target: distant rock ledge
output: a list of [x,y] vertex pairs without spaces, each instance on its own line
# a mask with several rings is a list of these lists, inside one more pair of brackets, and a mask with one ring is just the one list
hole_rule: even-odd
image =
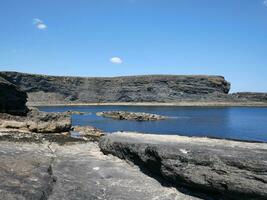
[[159,105],[163,104],[167,105],[186,106],[227,106],[231,105],[242,106],[249,106],[253,105],[262,106],[267,106],[267,93],[240,93],[228,94],[230,89],[230,83],[221,76],[191,75],[148,75],[136,76],[114,77],[75,77],[53,76],[30,74],[15,72],[0,72],[0,76],[27,93],[28,97],[28,105],[34,106],[65,105],[100,105],[104,104],[111,105],[122,104],[128,105],[141,103]]
[[225,80],[223,76],[186,75],[188,76],[178,75],[148,75],[136,76],[114,77],[94,77],[90,78],[82,77],[74,77],[52,76],[28,74],[15,72],[0,72],[0,77],[2,77],[13,84],[19,87],[28,94],[28,100],[29,104],[49,105],[58,104],[98,103],[127,102],[173,102],[199,100],[204,101],[208,100],[210,101],[222,98],[227,95],[230,89],[230,83]]
[[148,121],[163,120],[168,118],[167,116],[163,116],[155,114],[146,113],[140,112],[135,112],[117,111],[105,111],[103,112],[97,112],[96,115],[99,116],[120,120],[127,120],[144,121]]

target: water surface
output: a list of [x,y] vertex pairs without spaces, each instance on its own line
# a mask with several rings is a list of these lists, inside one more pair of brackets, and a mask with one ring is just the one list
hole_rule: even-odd
[[[94,126],[107,132],[122,131],[132,131],[159,134],[168,134],[192,136],[204,136],[244,140],[263,141],[267,142],[267,107],[184,107],[162,106],[66,106],[64,107],[60,106],[58,107],[40,107],[39,110],[50,112],[61,112],[71,110],[92,113],[85,115],[73,115],[73,125],[79,125],[83,126],[88,125]],[[130,121],[123,121],[100,117],[95,115],[96,112],[103,111],[110,111],[113,110],[119,110],[137,112],[145,112],[169,116],[173,118],[167,120],[142,122]]]

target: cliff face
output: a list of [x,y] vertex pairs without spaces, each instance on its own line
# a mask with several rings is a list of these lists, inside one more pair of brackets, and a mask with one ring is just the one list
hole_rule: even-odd
[[18,86],[23,90],[27,92],[29,97],[29,102],[38,103],[84,103],[107,102],[171,102],[183,100],[211,100],[219,96],[223,96],[229,92],[230,85],[222,76],[186,76],[164,75],[131,76],[125,77],[103,78],[62,77],[38,75],[27,74],[14,72],[0,72],[0,76],[1,76],[10,82]]
[[235,93],[231,95],[238,99],[245,101],[254,101],[267,102],[267,93],[251,92],[238,92],[240,93]]
[[27,96],[26,92],[20,90],[18,87],[11,83],[0,77],[0,113],[4,112],[12,114],[24,115],[27,111],[28,110],[26,106]]

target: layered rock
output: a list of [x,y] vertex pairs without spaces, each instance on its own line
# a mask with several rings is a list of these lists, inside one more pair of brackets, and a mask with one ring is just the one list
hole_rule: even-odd
[[27,95],[26,92],[23,91],[13,84],[9,82],[0,76],[0,113],[7,113],[19,115],[24,115],[26,114],[28,110],[26,106],[27,99]]
[[192,138],[180,136],[171,136],[149,135],[129,133],[115,133],[101,138],[99,144],[102,151],[106,154],[111,154],[130,161],[136,164],[145,172],[163,181],[168,182],[178,187],[183,186],[210,194],[218,195],[217,199],[267,199],[267,143],[251,143],[232,141],[203,138]]
[[0,72],[0,75],[12,83],[20,87],[28,93],[30,103],[39,104],[81,103],[112,102],[169,102],[185,100],[212,100],[224,97],[229,91],[230,85],[222,76],[187,76],[165,75],[130,76],[126,77],[102,78],[63,77],[50,76],[26,74],[14,72]]
[[105,111],[103,112],[97,112],[96,115],[119,120],[129,120],[144,121],[148,121],[163,120],[168,118],[168,117],[155,114],[145,113],[140,112],[136,112],[118,111]]
[[252,101],[267,102],[267,93],[263,93],[249,92],[240,92],[238,93],[233,93],[232,96],[234,96],[234,97],[243,101]]
[[17,116],[11,115],[4,113],[0,114],[0,128],[18,129],[23,130],[27,130],[32,132],[41,133],[55,133],[66,132],[70,131],[71,127],[71,116],[63,113],[53,113],[41,112],[37,110],[32,110],[25,116]]

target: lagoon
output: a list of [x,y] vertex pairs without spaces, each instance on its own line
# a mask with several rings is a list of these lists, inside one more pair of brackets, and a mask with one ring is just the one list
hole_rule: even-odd
[[[258,141],[267,142],[267,107],[186,107],[164,106],[51,106],[47,107],[39,107],[40,111],[52,112],[77,111],[89,113],[84,115],[72,115],[73,125],[85,126],[88,125],[96,127],[107,132],[124,131],[130,131],[147,133],[160,134],[209,137],[234,139],[241,140]],[[111,111],[116,110],[135,112],[145,112],[168,116],[172,117],[166,120],[138,122],[136,121],[122,121],[96,116],[96,112],[105,111]]]

